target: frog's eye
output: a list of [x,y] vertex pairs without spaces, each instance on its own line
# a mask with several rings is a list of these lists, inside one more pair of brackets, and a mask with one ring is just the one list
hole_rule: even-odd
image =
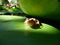
[[39,27],[40,27],[40,21],[38,19],[32,18],[27,18],[25,22],[25,24],[26,24],[31,27],[36,27],[34,28]]

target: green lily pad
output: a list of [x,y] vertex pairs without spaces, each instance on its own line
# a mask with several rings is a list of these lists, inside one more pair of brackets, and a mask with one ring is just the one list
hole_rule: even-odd
[[11,30],[15,31],[16,30],[21,31],[25,31],[38,33],[44,33],[53,34],[58,33],[58,29],[54,28],[54,27],[44,23],[43,22],[41,28],[35,29],[28,26],[24,24],[24,22],[19,21],[21,22],[16,21],[18,22],[8,22],[0,23],[0,29],[6,31],[11,31]]
[[0,22],[4,21],[2,22],[7,21],[23,21],[27,18],[25,17],[19,16],[7,15],[0,15]]
[[[1,43],[0,44],[2,44],[2,45],[56,45],[56,44],[60,44],[59,42],[60,42],[60,36],[59,36],[59,32],[60,32],[58,29],[52,26],[44,23],[42,23],[42,26],[40,26],[40,28],[37,29],[34,29],[26,25],[25,24],[24,21],[18,21],[18,18],[19,20],[24,20],[23,18],[22,19],[21,18],[20,19],[17,17],[17,20],[15,21],[12,19],[11,20],[13,20],[13,21],[11,21],[10,20],[8,22],[5,22],[8,18],[3,18],[4,21],[2,22],[0,21],[0,41]],[[4,19],[6,19],[5,21]],[[12,16],[11,16],[13,18]],[[4,17],[4,16],[3,16]],[[1,20],[1,19],[0,20]]]

